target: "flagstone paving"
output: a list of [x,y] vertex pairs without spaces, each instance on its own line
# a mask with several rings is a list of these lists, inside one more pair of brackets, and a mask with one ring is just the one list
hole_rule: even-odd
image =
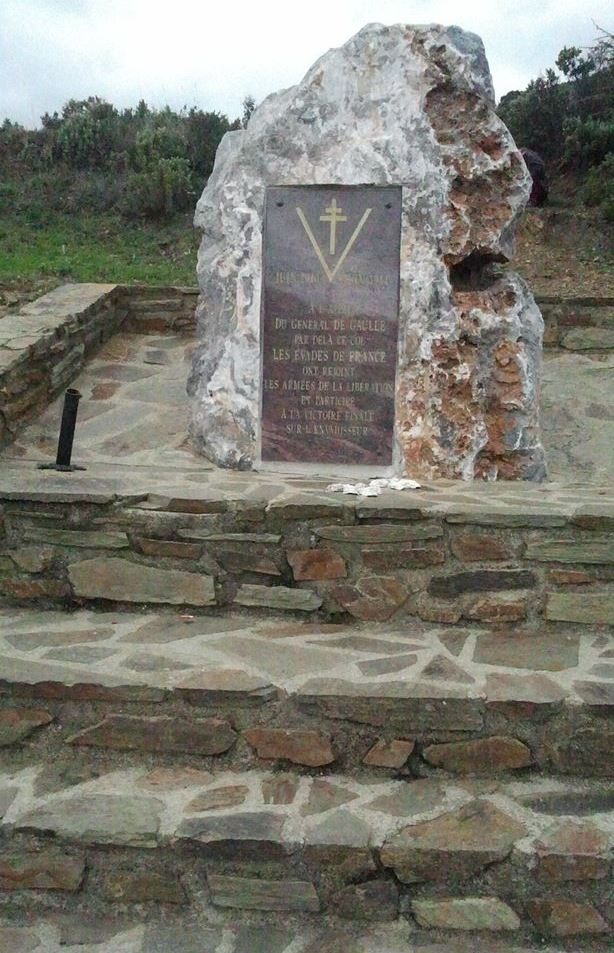
[[240,692],[246,677],[285,692],[319,696],[336,686],[340,693],[363,697],[370,689],[384,697],[397,695],[398,686],[447,689],[453,698],[499,698],[499,692],[505,684],[529,685],[538,672],[543,692],[551,691],[551,698],[579,705],[590,689],[612,705],[614,684],[607,661],[613,655],[614,636],[566,629],[564,633],[513,633],[467,629],[455,629],[452,651],[446,627],[422,624],[388,625],[380,623],[356,625],[304,623],[231,613],[219,617],[170,614],[77,611],[70,613],[3,609],[0,613],[0,670],[5,681],[76,683],[84,679],[103,685],[146,685],[174,692],[190,685],[215,692],[215,679],[226,671],[238,672],[236,690]]
[[[185,387],[193,348],[190,338],[170,333],[154,335],[121,332],[105,342],[72,384],[84,395],[80,403],[75,448],[75,459],[91,468],[147,467],[155,471],[185,471],[184,479],[190,479],[190,474],[212,468],[205,459],[193,453],[187,440],[189,405]],[[600,356],[546,354],[544,360],[542,398],[542,424],[551,480],[598,485],[611,483],[611,447],[614,440],[613,409],[605,385],[611,378],[613,364]],[[61,397],[20,434],[14,444],[2,453],[5,460],[53,460],[61,411]]]
[[561,953],[561,949],[548,946],[530,947],[493,939],[465,941],[461,939],[434,943],[404,926],[378,924],[376,928],[350,929],[338,923],[318,928],[308,924],[251,925],[223,927],[205,922],[189,926],[179,921],[157,923],[129,917],[119,921],[95,922],[88,927],[65,918],[56,916],[24,927],[0,926],[0,944],[5,953],[171,953],[306,953],[539,953]]
[[[73,383],[83,396],[79,406],[75,460],[88,466],[101,463],[116,466],[141,466],[202,469],[206,462],[192,452],[187,442],[188,402],[185,385],[191,364],[193,346],[189,338],[173,335],[151,336],[124,332],[113,337],[102,346]],[[54,459],[63,398],[57,398],[39,418],[21,433],[14,444],[5,451],[6,459]]]

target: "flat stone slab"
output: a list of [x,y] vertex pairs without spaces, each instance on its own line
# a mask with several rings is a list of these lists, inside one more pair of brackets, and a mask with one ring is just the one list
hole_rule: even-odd
[[57,837],[82,843],[119,844],[144,847],[155,847],[157,840],[162,803],[156,799],[126,794],[105,794],[74,795],[67,800],[63,798],[51,799],[48,803],[23,814],[17,821],[17,826],[21,829],[53,832]]

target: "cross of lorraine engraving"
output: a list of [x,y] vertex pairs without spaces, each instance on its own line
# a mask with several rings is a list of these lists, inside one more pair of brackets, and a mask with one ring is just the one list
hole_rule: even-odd
[[[324,253],[320,247],[302,208],[297,206],[295,210],[323,270],[329,281],[332,282],[337,274],[341,269],[369,216],[372,212],[372,208],[365,209],[360,219],[333,267],[333,263],[328,264]],[[337,206],[336,199],[332,198],[330,206],[325,207],[325,214],[320,216],[320,221],[330,222],[329,254],[334,256],[336,249],[336,228],[338,223],[347,221],[342,208]]]
[[329,253],[332,257],[335,253],[336,247],[336,229],[338,223],[347,221],[347,217],[342,214],[343,210],[341,207],[337,208],[336,198],[333,198],[330,205],[324,209],[326,214],[321,215],[319,220],[322,222],[330,222],[329,247]]

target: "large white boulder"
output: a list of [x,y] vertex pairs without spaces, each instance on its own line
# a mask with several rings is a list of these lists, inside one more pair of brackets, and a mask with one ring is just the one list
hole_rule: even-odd
[[368,25],[344,46],[326,53],[296,86],[267,98],[254,112],[245,130],[227,133],[219,147],[213,172],[199,201],[194,222],[204,232],[197,265],[201,294],[198,310],[199,343],[188,387],[193,399],[191,434],[197,449],[220,465],[250,469],[256,460],[259,389],[262,222],[265,186],[305,184],[395,184],[403,187],[400,269],[400,329],[395,413],[394,472],[424,478],[542,478],[545,471],[537,418],[542,319],[529,290],[520,277],[492,266],[509,258],[514,224],[529,198],[530,176],[509,132],[495,114],[492,83],[481,39],[456,27]]

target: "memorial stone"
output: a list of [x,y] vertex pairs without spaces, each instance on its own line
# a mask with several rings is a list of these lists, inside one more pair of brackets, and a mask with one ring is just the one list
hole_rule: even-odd
[[537,417],[542,320],[529,289],[518,276],[499,267],[510,258],[513,228],[530,195],[531,178],[510,134],[495,114],[492,84],[481,40],[455,27],[369,25],[342,47],[324,54],[297,86],[269,97],[255,110],[246,129],[227,133],[219,147],[214,170],[198,204],[195,222],[204,231],[199,257],[198,346],[188,387],[193,399],[191,434],[195,447],[219,465],[243,469],[272,467],[404,475],[422,478],[543,478],[545,471]]

